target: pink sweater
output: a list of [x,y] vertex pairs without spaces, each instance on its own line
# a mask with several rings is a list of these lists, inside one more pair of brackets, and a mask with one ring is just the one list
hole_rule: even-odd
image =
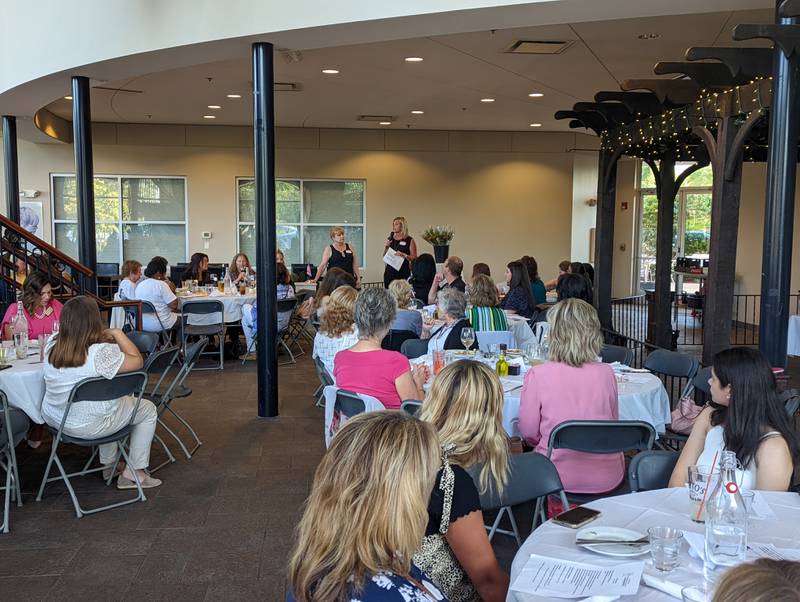
[[[617,420],[619,415],[619,405],[616,379],[610,366],[599,362],[588,363],[578,368],[557,362],[547,362],[530,369],[526,375],[522,392],[519,417],[519,428],[522,435],[540,453],[546,455],[551,431],[560,423],[570,420]],[[622,454],[590,454],[568,450],[554,450],[551,459],[557,468],[566,491],[576,493],[599,493],[611,490],[620,484],[624,477],[624,459]]]

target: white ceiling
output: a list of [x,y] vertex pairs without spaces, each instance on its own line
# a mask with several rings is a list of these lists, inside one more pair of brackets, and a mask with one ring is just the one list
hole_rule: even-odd
[[[624,79],[653,77],[652,66],[659,60],[680,61],[689,46],[732,46],[731,31],[736,23],[764,23],[773,21],[772,10],[750,10],[568,24],[489,31],[301,51],[302,61],[288,63],[279,53],[275,58],[275,81],[299,83],[301,92],[276,92],[276,118],[278,126],[297,127],[450,129],[455,130],[533,130],[529,123],[542,123],[541,130],[568,131],[567,122],[553,120],[555,110],[567,109],[580,100],[591,101],[598,90],[616,90]],[[120,81],[96,82],[92,84],[141,91],[137,93],[92,89],[92,120],[106,122],[248,125],[252,122],[250,95],[250,59],[243,58],[148,74]],[[574,43],[560,55],[512,55],[503,52],[514,40],[569,40]],[[359,114],[392,115],[397,119],[390,127],[356,121]],[[47,107],[55,113],[71,120],[71,102],[59,98]],[[659,39],[639,40],[638,34],[659,33]],[[423,56],[422,63],[406,63],[406,56]],[[340,69],[339,75],[322,75],[323,68]],[[240,101],[226,98],[228,93],[242,94]],[[544,92],[543,98],[528,98],[530,92]],[[208,110],[209,103],[223,106],[221,110]],[[484,96],[497,99],[492,103],[479,102]],[[411,110],[424,110],[424,115],[411,115]],[[215,114],[216,120],[203,119],[206,114]]]

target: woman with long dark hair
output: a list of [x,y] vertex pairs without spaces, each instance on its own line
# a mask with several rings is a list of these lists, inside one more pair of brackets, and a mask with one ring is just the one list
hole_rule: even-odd
[[412,275],[410,280],[414,293],[414,298],[426,301],[432,284],[436,273],[436,264],[432,255],[428,253],[423,253],[417,257],[413,264],[411,271]]
[[538,270],[538,264],[534,257],[525,255],[519,260],[525,267],[528,273],[532,291],[536,304],[542,304],[546,303],[546,288],[539,275]]
[[711,465],[715,456],[724,450],[734,452],[743,469],[736,472],[741,489],[786,491],[791,484],[795,463],[800,453],[800,445],[789,423],[788,417],[777,393],[774,375],[767,361],[758,350],[741,347],[722,351],[715,355],[710,379],[711,401],[698,417],[671,477],[670,486],[683,486],[687,478],[687,468],[691,465]]
[[506,277],[506,281],[509,287],[508,292],[500,304],[500,307],[509,311],[520,315],[529,318],[533,315],[536,305],[527,271],[524,265],[518,261],[513,261],[507,264]]
[[183,273],[181,277],[182,280],[197,280],[198,284],[208,284],[210,281],[208,270],[209,260],[208,255],[198,252],[192,255],[189,264]]

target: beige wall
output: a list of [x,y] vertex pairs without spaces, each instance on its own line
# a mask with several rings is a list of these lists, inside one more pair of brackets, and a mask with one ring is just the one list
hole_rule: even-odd
[[[362,178],[366,180],[367,235],[366,280],[380,280],[383,268],[380,258],[383,240],[395,215],[406,215],[421,252],[431,252],[431,247],[418,236],[427,225],[445,223],[457,231],[450,251],[462,257],[467,267],[480,260],[489,263],[496,278],[501,279],[506,262],[527,253],[535,255],[544,278],[554,275],[557,263],[571,254],[574,148],[592,143],[588,137],[578,134],[491,132],[405,132],[346,130],[287,129],[278,131],[276,170],[280,177],[341,178]],[[189,201],[189,251],[203,249],[202,231],[214,232],[207,252],[213,261],[228,261],[236,249],[235,177],[252,175],[251,129],[205,126],[147,126],[98,124],[95,128],[95,173],[186,176]],[[50,240],[50,172],[74,172],[72,147],[61,144],[37,144],[19,141],[20,188],[40,190],[45,212],[46,239]]]
[[[637,293],[638,285],[638,274],[633,263],[636,256],[636,243],[638,216],[638,209],[636,185],[636,161],[632,159],[623,159],[618,162],[617,169],[617,190],[615,214],[614,243],[614,249],[612,273],[612,297],[624,297]],[[627,209],[622,208],[627,202]]]
[[591,152],[575,152],[573,166],[572,224],[572,236],[570,257],[571,261],[590,262],[590,232],[596,223],[596,205],[590,205],[586,202],[597,197],[598,152]]

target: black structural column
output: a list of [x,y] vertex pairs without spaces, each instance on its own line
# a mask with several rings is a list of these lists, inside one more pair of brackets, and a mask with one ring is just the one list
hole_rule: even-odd
[[276,275],[276,212],[274,150],[274,139],[273,46],[269,43],[257,43],[252,45],[253,93],[254,161],[256,212],[256,262],[258,270],[257,287],[257,321],[258,417],[278,417],[278,378],[276,338],[277,334],[277,318],[275,289]]
[[[90,94],[89,78],[85,77],[72,77],[73,131],[76,177],[77,208],[79,255],[79,262],[96,273],[96,240],[95,209],[93,183],[94,178],[93,171]],[[96,279],[94,276],[85,284],[90,292],[96,292]]]
[[675,156],[667,153],[661,159],[657,176],[659,181],[658,197],[656,255],[655,305],[655,345],[668,349],[672,349],[672,319],[671,312],[672,302],[671,277],[672,267],[673,233],[675,209],[675,197],[678,189],[676,185],[675,172]]
[[[798,73],[800,58],[796,52],[788,57],[777,43],[774,50],[772,102],[770,116],[763,250],[759,346],[773,367],[784,367],[786,362],[787,332],[792,254],[795,186],[800,109],[798,104],[800,80]],[[800,21],[798,17],[784,18],[778,15],[775,22],[781,25],[798,25]]]
[[595,269],[594,301],[602,328],[612,328],[611,296],[614,241],[614,227],[616,196],[617,162],[618,157],[610,150],[604,149],[599,153],[597,204],[594,259]]
[[3,116],[2,121],[5,181],[7,212],[8,218],[19,224],[20,216],[18,160],[16,118],[12,116]]

